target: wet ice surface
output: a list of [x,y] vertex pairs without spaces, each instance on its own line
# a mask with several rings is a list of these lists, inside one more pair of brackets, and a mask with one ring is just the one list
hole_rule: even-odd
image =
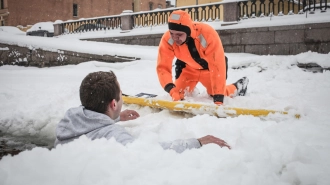
[[4,156],[11,155],[13,156],[18,154],[21,152],[26,150],[30,150],[36,147],[40,147],[51,148],[45,144],[38,142],[33,141],[33,138],[21,137],[14,136],[6,134],[3,134],[1,131],[0,134],[0,161]]
[[298,68],[299,67],[305,71],[308,72],[318,73],[322,73],[326,71],[329,71],[330,69],[329,67],[323,67],[315,63],[309,63],[305,64],[298,64]]

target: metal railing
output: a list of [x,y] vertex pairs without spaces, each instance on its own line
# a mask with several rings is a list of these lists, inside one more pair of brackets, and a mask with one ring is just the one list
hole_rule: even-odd
[[210,22],[223,20],[223,14],[222,16],[223,7],[223,3],[219,2],[221,3],[213,3],[201,5],[172,8],[162,10],[154,11],[150,11],[142,13],[132,13],[133,24],[133,28],[145,27],[152,26],[162,25],[167,24],[167,21],[169,16],[173,11],[178,10],[183,10],[188,12],[193,20],[197,22],[203,22],[208,21]]
[[105,17],[102,17],[87,19],[75,21],[67,21],[63,23],[62,24],[62,33],[66,34],[71,33],[76,33],[92,31],[103,30],[109,30],[120,29],[121,27],[121,17],[119,16],[109,16]]
[[[224,15],[224,2],[213,3],[200,5],[172,8],[150,11],[131,13],[127,13],[120,15],[99,17],[74,21],[68,21],[61,23],[61,34],[78,33],[99,30],[108,30],[121,29],[123,24],[122,20],[122,16],[130,16],[131,25],[131,29],[135,29],[143,27],[150,27],[167,24],[168,16],[175,10],[183,10],[188,12],[193,20],[199,22],[204,22],[223,21]],[[238,14],[233,16],[237,16],[237,20],[241,20],[258,17],[269,16],[277,16],[297,14],[301,14],[307,12],[314,13],[319,8],[321,12],[325,12],[330,6],[329,0],[251,0],[247,1],[241,1],[237,2]],[[231,12],[229,10],[226,14]]]
[[238,6],[240,14],[239,15],[240,19],[244,19],[251,18],[267,16],[278,16],[298,14],[302,14],[307,12],[314,13],[316,9],[320,9],[320,12],[326,12],[327,8],[330,8],[330,4],[326,2],[330,0],[253,0],[249,1],[244,1],[238,2]]

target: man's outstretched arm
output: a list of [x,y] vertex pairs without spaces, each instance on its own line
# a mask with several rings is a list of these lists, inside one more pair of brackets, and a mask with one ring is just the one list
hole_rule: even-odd
[[176,140],[172,142],[162,142],[160,143],[163,148],[166,149],[172,149],[179,153],[181,153],[187,149],[198,148],[199,148],[204,145],[212,143],[215,144],[219,145],[221,147],[227,147],[230,149],[232,148],[223,140],[219,138],[209,135],[208,135],[198,139],[193,138],[189,139],[184,139]]

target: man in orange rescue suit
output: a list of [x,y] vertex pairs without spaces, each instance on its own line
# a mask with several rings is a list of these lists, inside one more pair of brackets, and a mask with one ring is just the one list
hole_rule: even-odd
[[[225,96],[244,96],[247,90],[248,78],[244,77],[233,84],[226,85],[227,71],[228,67],[222,44],[218,34],[212,27],[207,24],[192,21],[189,14],[187,12],[180,10],[176,10],[170,15],[168,23],[169,30],[165,32],[161,39],[158,52],[157,71],[158,77],[161,85],[171,96],[174,101],[182,100],[184,99],[185,91],[192,92],[199,81],[207,89],[207,93],[212,96],[215,104],[222,105]],[[173,84],[172,75],[172,62],[175,56],[177,59],[175,65],[175,81]]]

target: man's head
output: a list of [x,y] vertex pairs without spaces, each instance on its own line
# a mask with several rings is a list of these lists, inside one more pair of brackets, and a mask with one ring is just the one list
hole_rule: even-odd
[[191,31],[193,22],[192,21],[189,14],[186,12],[181,10],[177,10],[172,12],[169,18],[168,23],[169,30],[172,38],[176,43],[176,44],[180,45],[184,43],[186,41],[187,37],[190,37],[191,35]]
[[100,72],[94,72],[87,75],[83,80],[80,87],[80,97],[81,103],[85,108],[90,110],[108,115],[110,110],[111,114],[109,116],[114,119],[118,117],[121,110],[122,102],[121,92],[119,83],[118,83],[116,75],[112,71],[106,72],[98,71]]

